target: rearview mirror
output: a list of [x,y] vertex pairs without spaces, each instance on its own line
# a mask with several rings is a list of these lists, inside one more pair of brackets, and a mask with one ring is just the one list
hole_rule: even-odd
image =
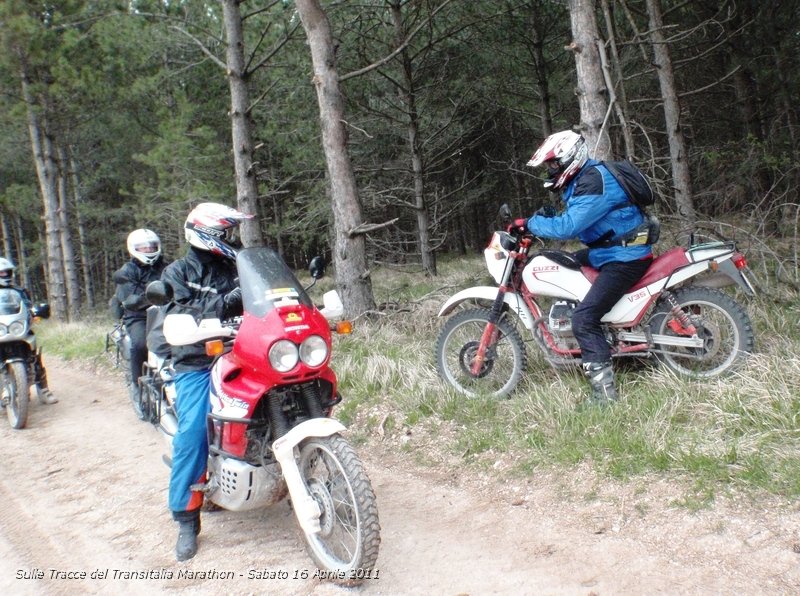
[[147,300],[152,304],[156,306],[163,306],[170,303],[173,299],[174,295],[174,291],[171,285],[163,281],[157,280],[148,284],[145,293]]
[[501,224],[501,227],[505,228],[512,220],[512,214],[511,210],[507,204],[503,204],[500,208],[498,214],[498,218]]
[[42,319],[46,319],[49,318],[51,313],[49,304],[44,302],[36,304],[31,307],[31,313],[34,317],[38,317]]
[[321,278],[325,275],[325,271],[326,263],[324,257],[320,256],[316,256],[312,258],[309,264],[309,272],[312,278],[316,280]]

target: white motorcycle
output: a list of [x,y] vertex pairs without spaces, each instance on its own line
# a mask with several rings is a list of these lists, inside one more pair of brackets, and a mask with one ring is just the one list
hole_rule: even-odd
[[[532,250],[536,238],[528,233],[516,234],[497,230],[484,252],[487,268],[498,285],[467,288],[448,299],[439,311],[440,318],[450,315],[460,304],[469,303],[478,307],[458,310],[442,327],[436,346],[436,364],[441,377],[462,394],[505,397],[517,386],[528,364],[523,334],[532,338],[552,367],[573,366],[581,362],[580,349],[572,331],[571,316],[574,309],[586,295],[599,271],[581,265],[571,253],[558,250]],[[732,242],[708,242],[673,248],[656,257],[644,275],[602,319],[613,356],[653,356],[676,373],[695,378],[707,378],[731,372],[754,348],[754,334],[748,313],[731,295],[717,288],[736,283],[748,297],[756,293],[747,276],[747,261]],[[509,207],[504,205],[500,216],[511,222]]]

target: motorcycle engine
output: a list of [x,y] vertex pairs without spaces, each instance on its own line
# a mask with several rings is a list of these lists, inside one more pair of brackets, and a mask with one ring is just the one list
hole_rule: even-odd
[[572,314],[576,305],[574,302],[562,301],[557,301],[551,307],[549,314],[549,327],[552,334],[561,337],[573,337],[572,326]]

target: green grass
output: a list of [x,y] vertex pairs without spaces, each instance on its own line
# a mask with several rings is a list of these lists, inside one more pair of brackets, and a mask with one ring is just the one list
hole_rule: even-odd
[[[481,257],[440,260],[438,278],[381,269],[373,271],[373,285],[380,316],[357,319],[353,335],[335,337],[333,363],[344,399],[334,414],[347,425],[356,442],[384,441],[422,466],[456,462],[489,471],[500,458],[511,463],[500,473],[532,479],[542,470],[563,475],[588,466],[598,477],[638,482],[654,474],[680,481],[685,495],[675,503],[692,510],[709,505],[717,495],[734,490],[746,493],[760,491],[792,498],[800,497],[800,338],[798,296],[788,295],[779,302],[763,299],[746,304],[756,329],[757,351],[736,375],[707,382],[688,381],[645,363],[617,367],[621,402],[604,409],[582,406],[588,387],[576,370],[553,370],[536,354],[534,345],[528,342],[529,366],[521,384],[508,400],[469,399],[455,393],[439,379],[434,364],[434,345],[441,322],[436,315],[443,301],[460,288],[486,282]],[[105,336],[113,324],[102,320],[68,325],[47,321],[37,327],[45,351],[69,359],[88,359],[111,368],[111,358],[103,352]]]

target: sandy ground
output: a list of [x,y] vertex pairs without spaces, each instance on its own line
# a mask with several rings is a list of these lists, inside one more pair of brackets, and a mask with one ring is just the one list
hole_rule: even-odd
[[119,378],[102,376],[52,358],[47,361],[51,385],[61,402],[50,407],[32,403],[27,429],[14,431],[0,418],[0,437],[4,463],[0,483],[0,594],[142,594],[165,593],[214,594],[432,594],[455,595],[508,594],[800,594],[800,506],[772,499],[756,503],[731,500],[694,514],[673,504],[679,493],[666,481],[634,486],[601,484],[577,470],[574,477],[532,478],[512,482],[464,476],[451,469],[418,468],[400,454],[396,444],[378,439],[358,447],[377,495],[383,540],[375,576],[357,588],[345,588],[317,579],[286,501],[269,509],[246,513],[216,512],[204,514],[199,554],[188,563],[175,563],[173,552],[176,528],[166,509],[167,468],[161,461],[163,441],[153,427],[134,418]]

